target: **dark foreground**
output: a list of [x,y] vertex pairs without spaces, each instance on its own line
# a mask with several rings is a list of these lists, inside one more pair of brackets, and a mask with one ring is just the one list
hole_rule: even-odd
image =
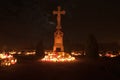
[[81,59],[77,62],[67,63],[47,63],[36,61],[27,61],[23,63],[17,63],[17,64],[10,67],[0,67],[0,80],[120,80],[120,66],[119,62],[117,63],[112,62],[108,60],[95,60],[85,59]]

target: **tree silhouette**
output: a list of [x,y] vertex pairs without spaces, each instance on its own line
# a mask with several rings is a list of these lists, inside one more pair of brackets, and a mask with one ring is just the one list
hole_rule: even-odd
[[44,50],[43,41],[39,41],[36,47],[36,55],[40,57],[41,58],[45,57],[44,56]]
[[89,35],[86,47],[86,54],[88,57],[95,58],[99,57],[98,52],[98,46],[96,38],[95,39],[94,35],[90,34],[92,35]]

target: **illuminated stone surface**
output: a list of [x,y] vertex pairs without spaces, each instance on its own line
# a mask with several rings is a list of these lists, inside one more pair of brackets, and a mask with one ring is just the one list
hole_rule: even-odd
[[61,7],[59,5],[58,7],[58,11],[53,11],[53,14],[57,14],[57,23],[56,32],[54,32],[54,42],[53,51],[63,52],[64,51],[63,40],[63,34],[64,34],[61,30],[62,26],[61,28],[61,14],[65,14],[65,11],[61,11]]
[[65,11],[61,11],[61,7],[59,5],[58,7],[58,11],[53,11],[53,14],[57,14],[57,24],[56,31],[54,33],[54,42],[53,51],[51,52],[45,52],[45,56],[42,60],[42,61],[57,62],[67,62],[65,61],[69,62],[70,61],[74,61],[75,59],[75,57],[73,57],[69,54],[64,52],[63,39],[63,34],[64,34],[61,30],[62,26],[61,28],[61,14],[65,14]]

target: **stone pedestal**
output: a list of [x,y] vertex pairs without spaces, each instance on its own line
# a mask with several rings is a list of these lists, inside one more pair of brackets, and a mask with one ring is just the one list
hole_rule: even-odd
[[63,40],[63,32],[59,30],[57,30],[54,34],[54,42],[53,51],[62,52],[64,51]]

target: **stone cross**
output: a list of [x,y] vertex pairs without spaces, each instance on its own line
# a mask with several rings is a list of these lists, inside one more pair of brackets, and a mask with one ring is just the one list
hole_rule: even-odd
[[61,11],[61,7],[59,5],[58,7],[58,11],[53,11],[53,14],[57,14],[57,25],[56,29],[61,29],[61,14],[65,14],[65,13],[64,9],[63,11]]

